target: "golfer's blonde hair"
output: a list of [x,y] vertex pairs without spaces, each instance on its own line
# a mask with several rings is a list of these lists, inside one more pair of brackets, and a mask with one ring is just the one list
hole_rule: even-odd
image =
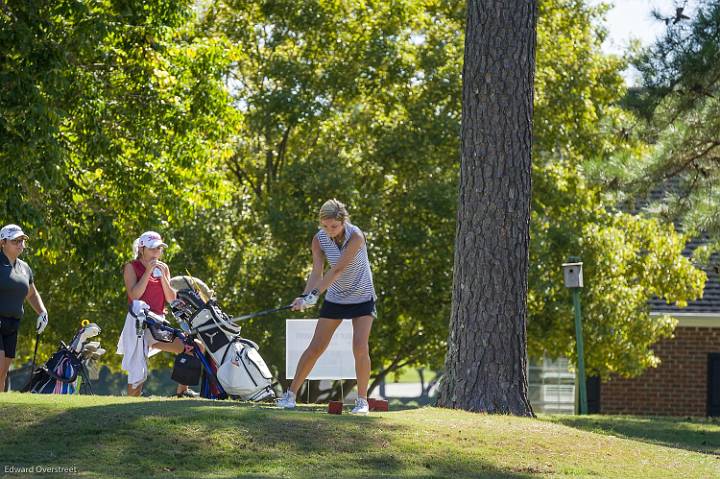
[[336,199],[332,199],[325,202],[319,210],[319,221],[333,219],[345,223],[349,218],[349,214],[344,204]]

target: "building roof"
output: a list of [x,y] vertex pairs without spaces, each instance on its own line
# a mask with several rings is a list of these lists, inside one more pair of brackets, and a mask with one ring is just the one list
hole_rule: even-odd
[[[720,315],[720,276],[715,269],[714,265],[720,265],[720,254],[713,254],[710,258],[709,265],[703,269],[707,275],[707,279],[702,298],[688,303],[688,307],[680,308],[674,304],[668,304],[662,299],[654,297],[649,302],[652,313],[675,313],[679,315],[690,315],[697,313],[702,315],[713,314]],[[637,214],[642,210],[652,209],[657,204],[666,202],[671,195],[683,196],[687,190],[687,182],[677,175],[665,180],[662,185],[649,191],[645,199],[639,201],[634,205],[633,214]],[[683,254],[689,258],[696,249],[711,242],[709,235],[704,234],[687,242]],[[682,232],[682,226],[676,223],[676,228]]]
[[[651,311],[663,313],[678,313],[682,314],[693,313],[715,313],[720,315],[720,275],[716,272],[714,267],[703,268],[707,275],[707,279],[702,298],[696,301],[689,302],[687,307],[683,308],[679,308],[674,304],[667,304],[663,299],[655,298],[649,300]],[[687,244],[683,254],[689,257],[696,248],[709,242],[710,238],[704,235],[702,237],[691,240]],[[720,264],[720,258],[717,253],[711,256],[710,265]]]

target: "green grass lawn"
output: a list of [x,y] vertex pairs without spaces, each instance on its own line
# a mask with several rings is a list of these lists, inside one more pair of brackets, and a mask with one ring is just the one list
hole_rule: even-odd
[[[297,411],[283,411],[267,405],[158,398],[23,395],[11,392],[0,397],[0,473],[11,467],[75,467],[77,477],[108,478],[120,477],[215,478],[249,477],[346,478],[372,477],[503,478],[711,478],[720,477],[720,426],[717,422],[596,416],[550,416],[533,419],[477,414],[433,408],[406,409],[362,417],[328,415],[324,406],[300,406]],[[67,477],[67,473],[40,473],[36,477]],[[5,477],[34,477],[30,474],[3,472]]]

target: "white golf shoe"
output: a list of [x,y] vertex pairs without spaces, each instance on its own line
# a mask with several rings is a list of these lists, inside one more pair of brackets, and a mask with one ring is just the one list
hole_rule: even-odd
[[276,401],[276,406],[280,408],[287,409],[294,409],[296,406],[296,395],[289,390],[283,394],[283,396]]
[[357,398],[355,402],[355,407],[351,410],[350,414],[361,415],[367,415],[369,412],[369,404],[367,400],[363,398]]

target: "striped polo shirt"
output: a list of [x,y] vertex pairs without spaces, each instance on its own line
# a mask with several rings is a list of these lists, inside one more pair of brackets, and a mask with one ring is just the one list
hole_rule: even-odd
[[[357,304],[377,299],[376,298],[366,245],[362,246],[348,266],[339,275],[327,290],[325,299],[333,303],[344,304]],[[346,221],[344,228],[345,234],[342,246],[338,246],[321,227],[316,235],[319,241],[320,246],[330,264],[334,267],[338,262],[350,239],[354,235],[363,235],[362,231],[357,227]]]

